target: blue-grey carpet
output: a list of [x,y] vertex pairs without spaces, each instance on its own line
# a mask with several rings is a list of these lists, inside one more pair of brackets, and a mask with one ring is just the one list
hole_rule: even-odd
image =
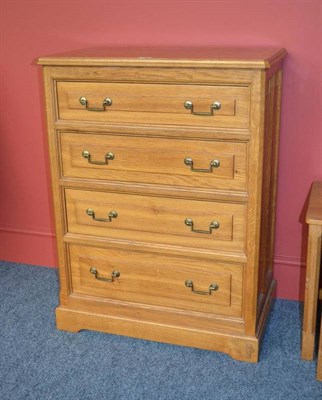
[[39,400],[56,399],[68,400],[105,399],[147,400],[220,399],[264,399],[273,400],[322,399],[322,383],[315,380],[316,363],[300,360],[300,341],[302,305],[294,301],[276,300],[268,323],[258,365],[238,362],[223,354],[213,352],[158,343],[88,331],[82,331],[76,334],[55,330],[54,309],[57,304],[58,294],[57,271],[53,269],[5,262],[0,262],[0,400],[35,399]]

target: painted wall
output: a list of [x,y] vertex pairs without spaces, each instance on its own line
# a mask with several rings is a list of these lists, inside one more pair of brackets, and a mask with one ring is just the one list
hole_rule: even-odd
[[1,10],[1,62],[0,115],[1,119],[0,178],[1,201],[0,212],[0,258],[13,261],[52,266],[57,265],[49,179],[49,173],[44,120],[40,68],[35,65],[35,59],[39,56],[86,47],[107,45],[151,45],[212,46],[230,45],[251,46],[275,46],[287,48],[289,54],[285,63],[282,111],[280,158],[278,189],[275,273],[278,283],[277,297],[297,299],[303,294],[304,280],[304,265],[306,254],[306,228],[303,222],[304,208],[311,181],[322,179],[321,94],[322,49],[321,44],[321,0],[272,0],[268,1],[198,0],[90,0],[53,1],[49,0],[2,0],[0,4]]

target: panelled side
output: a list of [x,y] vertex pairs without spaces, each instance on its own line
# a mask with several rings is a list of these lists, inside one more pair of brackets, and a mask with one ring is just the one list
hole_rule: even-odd
[[250,127],[251,135],[248,146],[248,179],[247,228],[247,237],[246,244],[247,264],[245,270],[244,289],[243,294],[244,304],[245,334],[251,336],[255,336],[256,332],[257,308],[257,288],[258,276],[259,254],[260,228],[262,185],[262,164],[264,144],[263,135],[264,126],[265,98],[265,74],[260,70],[254,70],[252,73],[252,79],[250,83],[251,102],[250,109]]
[[268,77],[266,84],[265,102],[266,104],[264,138],[263,180],[262,191],[261,235],[260,246],[259,274],[258,277],[258,311],[260,315],[265,302],[273,280],[273,262],[275,231],[276,199],[279,139],[280,114],[282,71],[280,68],[274,75]]

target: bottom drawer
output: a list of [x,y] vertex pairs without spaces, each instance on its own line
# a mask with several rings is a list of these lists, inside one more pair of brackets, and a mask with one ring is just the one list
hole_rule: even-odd
[[189,258],[153,254],[142,252],[130,252],[118,250],[76,245],[72,244],[70,248],[70,258],[73,293],[131,302],[216,314],[241,317],[243,265],[213,262]]

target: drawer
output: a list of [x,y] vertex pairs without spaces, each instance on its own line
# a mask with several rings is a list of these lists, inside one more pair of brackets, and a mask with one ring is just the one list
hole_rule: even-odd
[[204,141],[122,136],[110,134],[82,134],[62,132],[60,136],[62,160],[62,175],[68,177],[146,183],[181,186],[246,191],[246,155],[247,147],[246,143],[239,143],[216,141]]
[[58,106],[58,117],[62,120],[92,121],[110,123],[130,123],[151,124],[182,125],[210,127],[249,128],[249,113],[250,91],[248,86],[156,84],[79,82],[57,82]]
[[185,310],[228,315],[233,316],[241,316],[243,265],[211,262],[175,257],[145,253],[140,253],[70,245],[70,256],[72,283],[72,289],[74,293],[112,299],[181,309]]
[[125,240],[149,242],[155,243],[207,249],[211,250],[244,252],[245,242],[245,227],[246,205],[159,197],[151,196],[124,194],[72,189],[65,189],[67,213],[68,232],[77,234],[81,234]]

